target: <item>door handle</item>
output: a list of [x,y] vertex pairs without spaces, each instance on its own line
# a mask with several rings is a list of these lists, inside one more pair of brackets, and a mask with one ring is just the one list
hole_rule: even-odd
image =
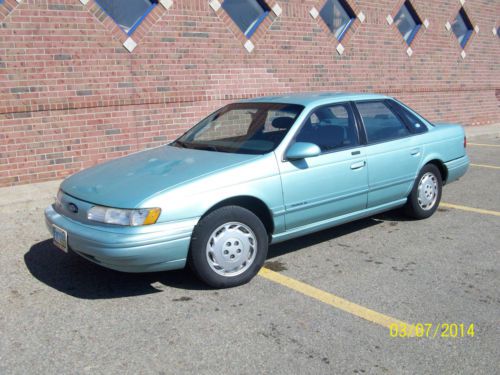
[[362,168],[366,165],[366,162],[364,161],[359,162],[355,163],[350,166],[351,169],[354,170]]
[[420,155],[420,150],[418,149],[413,149],[412,151],[411,149],[411,154],[412,156],[416,156]]

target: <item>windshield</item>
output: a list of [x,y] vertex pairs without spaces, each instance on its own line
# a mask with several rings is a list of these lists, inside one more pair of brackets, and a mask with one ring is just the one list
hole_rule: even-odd
[[298,105],[271,103],[235,103],[222,108],[206,118],[171,144],[172,146],[204,150],[244,154],[263,154],[273,151],[280,143],[304,108],[303,106]]

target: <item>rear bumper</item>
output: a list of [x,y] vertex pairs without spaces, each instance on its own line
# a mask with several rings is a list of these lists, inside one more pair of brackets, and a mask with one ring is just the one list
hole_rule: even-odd
[[151,226],[135,227],[91,226],[70,219],[56,212],[50,205],[45,211],[45,218],[47,227],[50,233],[53,234],[53,224],[67,231],[68,237],[68,246],[72,251],[93,262],[108,268],[125,272],[153,272],[185,268],[188,251],[192,232],[198,220],[193,219],[167,223],[159,223]]
[[469,157],[466,154],[465,156],[445,163],[448,173],[447,179],[446,180],[446,184],[457,180],[465,174],[469,167],[470,161]]

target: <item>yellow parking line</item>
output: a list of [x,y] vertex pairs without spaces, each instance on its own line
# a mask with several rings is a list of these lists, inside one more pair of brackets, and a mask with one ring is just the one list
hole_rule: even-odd
[[467,145],[475,146],[490,147],[500,147],[500,145],[493,144],[489,144],[475,143],[467,142]]
[[342,298],[302,282],[266,268],[262,268],[259,272],[259,275],[269,280],[282,285],[295,291],[334,307],[371,322],[390,329],[391,324],[405,325],[408,326],[408,323],[399,320],[354,303]]
[[[343,298],[317,288],[300,281],[263,267],[259,272],[260,276],[268,280],[276,283],[324,303],[353,315],[389,329],[393,323],[399,326],[409,326],[408,323],[378,312],[349,301]],[[441,202],[439,206],[443,207],[500,217],[500,212],[453,204]]]
[[491,210],[482,209],[471,207],[460,205],[441,202],[439,207],[443,207],[450,208],[460,210],[477,213],[496,216],[500,216],[500,212]]
[[480,164],[475,164],[471,163],[470,166],[477,167],[487,168],[494,169],[500,169],[500,166],[496,166]]

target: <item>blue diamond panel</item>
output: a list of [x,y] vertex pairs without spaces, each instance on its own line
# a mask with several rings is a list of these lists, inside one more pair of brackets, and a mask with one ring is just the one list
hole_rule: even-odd
[[337,40],[341,41],[346,32],[355,20],[356,16],[346,1],[342,0],[327,0],[327,1],[321,10],[320,15],[331,31],[335,36]]
[[111,17],[126,34],[131,35],[158,2],[157,0],[129,0],[125,1],[121,0],[96,0],[97,4],[102,8],[107,15]]
[[401,8],[395,17],[394,22],[407,44],[410,45],[414,38],[418,32],[422,24],[422,22],[416,12],[412,5],[409,1],[406,1]]
[[270,8],[264,1],[254,0],[226,0],[222,3],[222,7],[236,24],[245,35],[249,39],[257,29],[260,24],[270,12]]
[[461,8],[454,21],[452,25],[452,30],[459,42],[462,48],[466,48],[465,47],[473,31],[473,27],[471,22],[464,9]]

